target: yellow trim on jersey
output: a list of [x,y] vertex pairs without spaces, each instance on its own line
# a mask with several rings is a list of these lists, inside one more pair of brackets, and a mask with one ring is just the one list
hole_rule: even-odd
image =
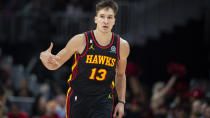
[[[75,61],[72,67],[72,73],[73,73],[74,70],[77,65],[78,61],[77,63],[77,57],[75,53]],[[72,76],[73,75],[71,74],[67,82],[71,81],[72,77]]]
[[[68,97],[70,96],[68,96],[71,89],[71,88],[70,86],[67,92],[66,103],[66,118],[68,118],[67,113],[68,112],[67,109],[68,111],[67,106]],[[69,104],[70,104],[70,103],[69,102]]]
[[72,67],[72,73],[75,68],[77,64],[77,57],[75,53],[75,62],[73,66]]
[[115,86],[115,82],[113,80],[112,83],[113,89]]
[[72,73],[69,77],[68,81],[67,82],[71,81],[72,77]]

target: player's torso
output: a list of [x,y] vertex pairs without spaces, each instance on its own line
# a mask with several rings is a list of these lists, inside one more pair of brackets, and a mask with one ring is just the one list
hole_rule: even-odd
[[119,56],[119,36],[114,34],[113,32],[112,37],[112,38],[110,42],[107,46],[101,46],[97,41],[95,38],[93,31],[90,31],[85,33],[86,39],[86,45],[85,49],[81,55],[77,54],[75,54],[74,61],[72,68],[72,76],[68,81],[71,87],[77,91],[84,94],[104,94],[104,92],[109,92],[113,87],[113,83],[115,76],[115,72],[117,63]]

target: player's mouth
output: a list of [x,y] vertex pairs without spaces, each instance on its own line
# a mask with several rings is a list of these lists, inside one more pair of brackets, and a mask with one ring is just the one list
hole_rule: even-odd
[[103,26],[103,29],[108,29],[108,26]]

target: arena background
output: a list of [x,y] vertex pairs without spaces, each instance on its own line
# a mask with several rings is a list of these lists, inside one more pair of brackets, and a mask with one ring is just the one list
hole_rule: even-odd
[[[131,53],[128,59],[127,82],[128,87],[127,92],[127,103],[125,109],[125,118],[156,118],[160,117],[151,106],[154,86],[160,81],[166,83],[163,87],[166,91],[163,105],[166,111],[165,117],[182,118],[195,116],[209,118],[210,108],[209,100],[210,98],[210,54],[209,50],[210,44],[209,40],[210,36],[210,0],[116,0],[119,4],[119,11],[116,17],[116,24],[113,31],[120,34],[123,38],[129,42],[131,49]],[[47,70],[41,63],[39,56],[40,52],[47,49],[52,41],[54,43],[53,54],[55,54],[64,47],[68,40],[76,34],[84,32],[96,28],[93,21],[95,14],[95,6],[96,0],[0,0],[0,82],[1,86],[0,97],[0,116],[12,118],[15,111],[22,115],[21,117],[49,117],[45,114],[57,113],[57,117],[63,118],[65,114],[65,94],[68,87],[66,81],[71,73],[70,68],[73,60],[70,60],[58,70],[54,71]],[[194,111],[192,105],[197,102],[200,103],[198,108],[206,103],[208,106],[203,110],[207,113],[200,111]],[[179,74],[174,83],[170,81],[174,74]],[[43,106],[38,107],[40,98],[43,98]],[[5,105],[2,96],[6,97]],[[175,102],[178,97],[180,102]]]

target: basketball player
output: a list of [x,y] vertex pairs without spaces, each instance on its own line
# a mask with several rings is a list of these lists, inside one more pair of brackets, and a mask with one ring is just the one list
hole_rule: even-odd
[[[46,51],[41,52],[40,58],[45,67],[50,70],[56,70],[72,57],[74,60],[72,67],[72,73],[68,81],[69,87],[67,94],[66,103],[66,118],[113,118],[122,118],[124,111],[125,100],[126,82],[126,78],[125,71],[127,63],[127,59],[130,50],[127,42],[111,31],[115,23],[115,16],[118,10],[118,4],[112,0],[103,0],[96,4],[96,15],[94,20],[96,24],[96,29],[77,35],[70,39],[66,46],[59,53],[54,56],[51,52],[53,46],[52,42],[50,46]],[[118,99],[113,115],[112,116],[113,107],[113,98],[112,93],[115,86],[117,91]]]

